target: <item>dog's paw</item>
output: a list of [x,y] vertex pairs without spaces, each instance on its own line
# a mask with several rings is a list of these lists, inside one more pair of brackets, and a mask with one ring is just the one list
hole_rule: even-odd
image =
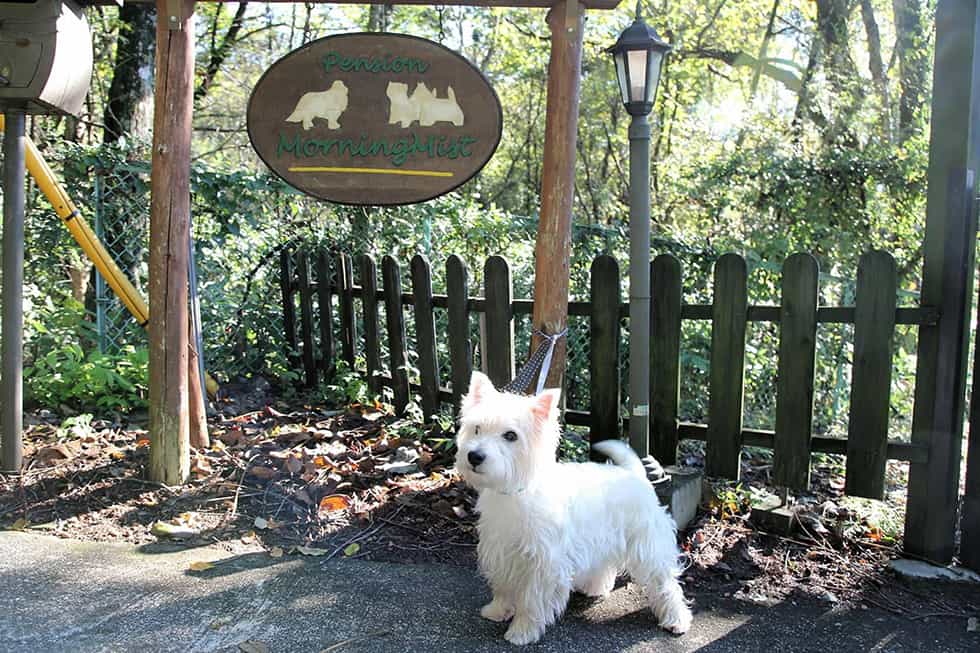
[[538,641],[544,633],[545,629],[544,624],[538,624],[524,618],[516,617],[505,634],[505,639],[512,644],[520,646],[530,644]]
[[576,581],[574,589],[578,592],[592,598],[607,598],[611,593],[614,588],[617,575],[615,570],[607,570],[583,578]]
[[512,606],[509,606],[495,599],[483,607],[480,612],[481,616],[489,620],[497,622],[502,622],[511,619],[514,615],[514,610]]
[[693,617],[691,611],[685,606],[683,609],[679,610],[673,615],[661,624],[664,629],[676,635],[682,635],[688,631],[692,623]]

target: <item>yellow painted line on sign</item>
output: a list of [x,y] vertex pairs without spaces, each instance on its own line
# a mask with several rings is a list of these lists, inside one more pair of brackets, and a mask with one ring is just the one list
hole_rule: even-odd
[[449,172],[422,170],[409,170],[366,168],[342,167],[317,167],[295,166],[287,168],[289,172],[299,172],[306,173],[315,172],[338,173],[381,174],[416,176],[447,177],[453,177],[454,173]]

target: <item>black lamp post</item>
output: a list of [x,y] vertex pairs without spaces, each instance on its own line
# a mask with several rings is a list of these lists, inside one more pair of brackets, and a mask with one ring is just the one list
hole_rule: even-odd
[[671,48],[642,19],[638,0],[635,19],[609,50],[613,54],[623,102],[632,119],[629,127],[630,153],[630,369],[629,377],[630,411],[629,442],[641,457],[649,455],[649,415],[650,241],[649,152],[650,128],[647,117],[653,108],[664,57]]

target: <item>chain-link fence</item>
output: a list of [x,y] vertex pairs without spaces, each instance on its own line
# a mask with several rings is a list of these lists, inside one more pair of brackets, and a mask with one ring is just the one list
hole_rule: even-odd
[[[146,166],[132,165],[119,165],[109,169],[99,167],[94,170],[94,227],[96,234],[120,269],[126,274],[132,284],[145,295],[149,238],[149,171]],[[102,275],[96,272],[96,308],[99,348],[106,353],[118,353],[128,346],[141,346],[145,341],[145,334],[121,301],[110,289]]]
[[[289,362],[285,345],[277,253],[284,244],[323,231],[316,202],[287,190],[283,185],[266,177],[194,168],[191,177],[191,208],[205,359],[208,370],[221,381],[245,379],[258,374],[277,380],[288,380],[297,376]],[[71,151],[62,162],[67,188],[122,271],[147,300],[149,244],[150,171],[148,162],[128,159],[128,151],[111,148]],[[97,273],[92,303],[101,351],[111,354],[146,345],[146,334]]]

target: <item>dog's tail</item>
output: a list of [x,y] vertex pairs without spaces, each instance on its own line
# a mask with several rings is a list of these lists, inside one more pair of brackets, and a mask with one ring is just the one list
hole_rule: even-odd
[[452,86],[448,86],[447,93],[447,98],[454,104],[456,104],[456,98],[454,90]]
[[594,449],[611,459],[616,465],[624,468],[635,475],[645,479],[647,475],[642,463],[639,457],[629,445],[622,441],[614,439],[604,440],[593,445]]

